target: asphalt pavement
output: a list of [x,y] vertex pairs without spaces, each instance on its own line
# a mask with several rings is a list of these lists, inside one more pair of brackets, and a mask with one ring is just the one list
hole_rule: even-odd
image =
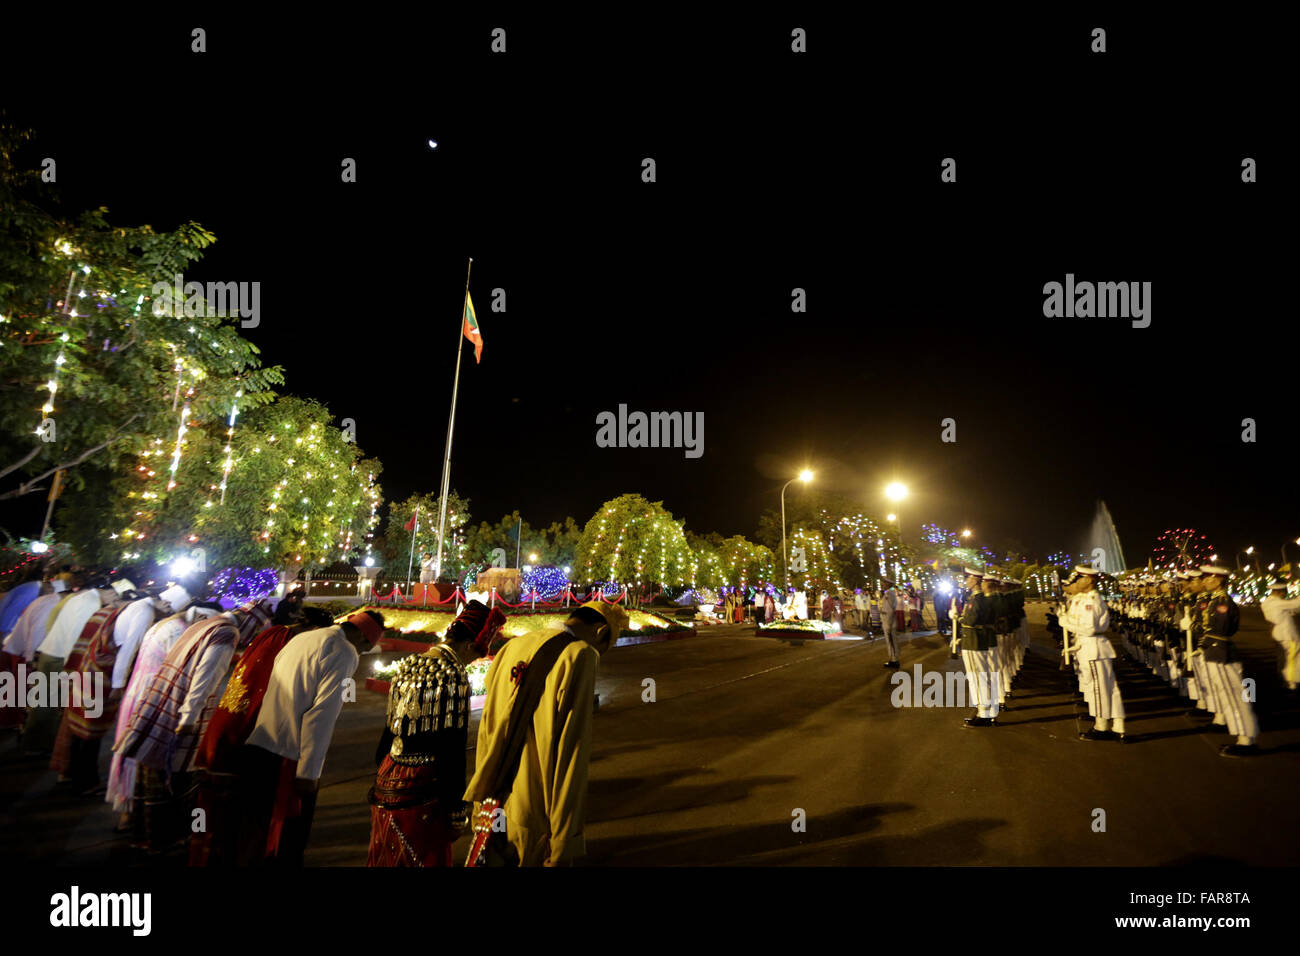
[[[1300,836],[1290,821],[1300,770],[1300,708],[1277,682],[1274,645],[1257,610],[1246,609],[1239,639],[1249,676],[1256,677],[1262,732],[1259,755],[1234,761],[1217,755],[1227,732],[1186,715],[1187,703],[1130,660],[1119,669],[1129,742],[1083,742],[1077,735],[1090,726],[1044,629],[1041,606],[1030,606],[1033,646],[997,727],[968,730],[961,723],[970,706],[895,706],[904,679],[885,667],[882,640],[798,640],[761,636],[745,625],[718,626],[686,639],[615,648],[602,659],[588,797],[587,865],[854,865],[1158,866],[1194,862],[1289,865],[1300,862]],[[114,833],[108,805],[57,792],[44,761],[19,756],[11,733],[0,739],[0,857],[52,863],[180,866],[180,858],[146,861]],[[368,791],[385,698],[360,689],[357,702],[344,707],[326,765],[307,861],[312,866],[364,865],[369,832]],[[926,632],[903,637],[900,675],[958,672],[944,637]]]

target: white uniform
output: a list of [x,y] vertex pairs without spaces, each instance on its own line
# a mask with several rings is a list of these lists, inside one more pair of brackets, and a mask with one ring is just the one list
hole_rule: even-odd
[[1125,713],[1114,669],[1115,651],[1106,634],[1109,627],[1109,611],[1102,596],[1095,589],[1075,596],[1068,610],[1066,626],[1070,632],[1079,666],[1082,686],[1086,685],[1085,693],[1096,731],[1108,731],[1113,720],[1115,733],[1123,734]]
[[1300,612],[1300,596],[1289,599],[1270,595],[1261,602],[1261,608],[1266,620],[1273,624],[1272,637],[1280,644],[1285,656],[1283,667],[1283,676],[1289,688],[1295,689],[1300,681],[1300,630],[1297,626],[1297,612]]
[[899,657],[896,637],[897,629],[897,620],[896,613],[898,605],[898,593],[892,588],[884,590],[880,604],[882,628],[887,646],[887,656],[889,661],[897,661]]

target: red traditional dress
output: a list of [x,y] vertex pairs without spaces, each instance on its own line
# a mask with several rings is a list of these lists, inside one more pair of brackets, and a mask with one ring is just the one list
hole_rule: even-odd
[[470,690],[467,675],[454,652],[438,644],[425,654],[413,655],[400,661],[391,681],[386,725],[377,756],[383,755],[370,796],[372,827],[367,866],[451,867],[456,830],[451,819],[463,820],[467,812],[460,795],[464,788]]
[[[98,741],[113,728],[122,690],[111,690],[112,674],[118,650],[114,637],[116,618],[125,605],[117,605],[102,608],[93,614],[85,626],[64,667],[64,673],[73,674],[81,694],[74,694],[64,712],[53,750],[50,768],[62,774],[69,774],[80,761],[73,760],[81,748],[75,741]],[[79,782],[94,783],[90,777],[98,774],[94,766],[88,768],[83,765],[76,767],[85,779]]]
[[[271,675],[276,655],[300,628],[273,626],[255,636],[232,670],[228,684],[209,722],[195,755],[194,767],[205,772],[199,786],[197,805],[205,811],[208,825],[204,831],[191,836],[189,864],[194,867],[235,863],[238,851],[239,805],[239,751],[255,724]],[[283,819],[281,814],[278,819],[273,817],[271,829],[267,836],[267,856],[274,855]]]

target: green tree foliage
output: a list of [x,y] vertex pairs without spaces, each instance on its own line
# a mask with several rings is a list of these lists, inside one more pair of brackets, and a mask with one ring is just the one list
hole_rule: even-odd
[[[438,548],[440,497],[432,493],[409,495],[405,500],[391,502],[383,536],[384,560],[390,574],[397,575],[411,563],[412,531],[404,529],[418,506],[418,525],[414,541],[414,575],[418,577],[421,558],[425,553],[436,556]],[[470,502],[451,490],[449,494],[444,535],[442,573],[443,579],[459,581],[468,569],[476,563],[486,563],[478,559],[470,547]]]
[[663,506],[663,502],[649,502],[640,495],[627,494],[606,502],[586,524],[578,545],[574,576],[575,580],[591,582],[611,580],[638,587],[648,582],[676,588],[688,584],[693,560],[682,525]]
[[109,474],[147,443],[176,434],[187,398],[192,422],[211,423],[225,420],[238,393],[245,412],[271,400],[270,388],[283,381],[280,368],[261,368],[256,347],[239,335],[237,321],[201,308],[196,316],[155,314],[152,288],[197,262],[216,237],[195,222],[185,223],[173,232],[157,233],[150,226],[110,227],[104,207],[68,219],[51,213],[33,200],[38,178],[35,169],[18,167],[15,153],[27,134],[0,125],[0,499],[17,497],[44,489],[56,470],[65,469],[71,489],[86,487],[85,465],[95,465]]
[[[233,436],[227,435],[228,422],[195,422],[186,431],[176,472],[169,467],[175,445],[155,439],[138,448],[131,468],[105,478],[110,494],[74,494],[58,515],[58,526],[74,537],[80,552],[101,563],[163,561],[201,547],[209,566],[323,566],[339,560],[355,560],[366,553],[382,491],[375,482],[383,466],[368,458],[333,425],[329,411],[317,402],[283,396],[237,420]],[[228,483],[223,503],[220,485]]]

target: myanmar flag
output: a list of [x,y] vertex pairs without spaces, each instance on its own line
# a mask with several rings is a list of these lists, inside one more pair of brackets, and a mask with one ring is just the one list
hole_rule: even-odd
[[474,344],[476,364],[480,362],[483,348],[483,340],[472,302],[472,299],[467,292],[463,326],[463,335]]

